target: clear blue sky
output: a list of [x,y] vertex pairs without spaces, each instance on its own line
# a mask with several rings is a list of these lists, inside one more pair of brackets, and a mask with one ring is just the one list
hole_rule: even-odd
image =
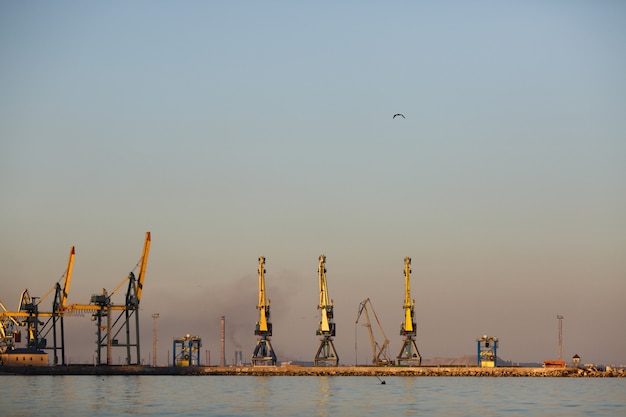
[[[219,353],[219,316],[227,315],[229,361],[236,348],[249,358],[255,344],[258,256],[267,257],[267,291],[272,303],[274,345],[280,359],[312,360],[317,348],[318,256],[326,253],[330,296],[334,299],[338,335],[335,341],[342,363],[355,363],[355,318],[360,301],[370,297],[390,339],[392,356],[399,352],[404,291],[403,258],[413,257],[412,296],[416,301],[419,349],[424,358],[473,354],[476,338],[484,334],[501,338],[500,357],[515,361],[540,361],[557,357],[557,314],[564,315],[564,356],[581,355],[583,362],[626,363],[626,4],[620,1],[264,2],[67,2],[1,2],[0,8],[0,301],[14,309],[22,289],[41,297],[63,274],[71,244],[78,250],[69,302],[87,303],[91,294],[116,287],[139,260],[145,231],[152,231],[153,241],[141,309],[144,359],[151,353],[152,313],[159,312],[159,362],[166,362],[172,339],[190,333],[201,337],[215,364]],[[93,323],[87,317],[67,319],[69,354],[75,361],[91,361],[95,347]],[[370,360],[365,328],[358,328],[357,356],[360,363]]]

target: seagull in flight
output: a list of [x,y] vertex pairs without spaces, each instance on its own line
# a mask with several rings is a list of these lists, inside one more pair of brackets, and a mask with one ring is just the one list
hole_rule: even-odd
[[398,116],[402,116],[400,117],[404,118],[406,117],[402,114],[398,113],[393,115],[392,119],[394,119]]

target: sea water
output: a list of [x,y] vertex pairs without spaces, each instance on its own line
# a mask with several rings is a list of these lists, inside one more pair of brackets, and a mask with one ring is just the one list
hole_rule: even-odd
[[0,380],[0,416],[88,416],[92,417],[136,415],[143,416],[445,416],[547,416],[626,416],[626,378],[572,378],[432,377],[264,376],[41,376],[1,375]]

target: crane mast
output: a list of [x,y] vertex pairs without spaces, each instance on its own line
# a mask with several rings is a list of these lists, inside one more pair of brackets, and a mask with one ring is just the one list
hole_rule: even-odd
[[70,250],[70,254],[67,267],[65,274],[64,286],[63,286],[62,290],[57,282],[56,291],[57,289],[55,300],[53,304],[54,307],[53,310],[58,313],[62,314],[67,306],[67,300],[72,276],[75,253],[75,248],[73,245]]
[[415,301],[411,297],[410,290],[411,258],[407,256],[404,261],[405,261],[404,275],[405,277],[405,299],[403,307],[404,311],[404,321],[402,324],[400,333],[403,338],[403,344],[400,352],[396,359],[398,365],[406,364],[419,366],[421,363],[421,357],[415,341],[417,333],[414,315],[414,307]]
[[[270,301],[266,299],[265,284],[265,257],[259,257],[258,279],[259,289],[259,298],[257,308],[260,314],[259,322],[257,322],[257,328],[254,334],[266,334],[271,336],[271,329],[268,328],[268,322],[270,314]],[[271,323],[269,323],[270,327]]]
[[410,276],[411,270],[410,268],[411,260],[408,256],[405,259],[405,267],[404,271],[405,281],[405,299],[403,307],[405,312],[405,320],[402,327],[401,335],[410,335],[414,336],[416,335],[414,319],[414,300],[411,299],[410,288]]
[[256,324],[255,333],[258,337],[257,344],[255,348],[251,359],[253,366],[264,365],[268,365],[275,366],[277,361],[276,356],[270,341],[270,337],[272,334],[272,324],[270,320],[270,300],[266,299],[265,282],[265,257],[261,256],[259,259],[258,278],[259,288],[259,298],[257,308],[259,311],[259,320]]
[[335,335],[335,324],[333,318],[333,302],[329,297],[327,285],[325,262],[326,258],[323,254],[319,256],[318,272],[320,291],[320,301],[317,308],[320,310],[320,320],[319,327],[316,334],[322,337],[314,361],[315,366],[324,365],[338,366],[339,359],[333,343],[333,338]]
[[151,241],[151,232],[146,232],[143,251],[139,269],[139,276],[136,287],[135,291],[136,295],[136,301],[138,307],[142,294],[146,271],[150,249]]

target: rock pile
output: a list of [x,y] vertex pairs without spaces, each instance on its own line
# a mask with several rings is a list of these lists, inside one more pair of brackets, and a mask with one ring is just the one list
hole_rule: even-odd
[[357,366],[323,367],[278,366],[261,366],[257,367],[247,366],[213,367],[194,366],[188,367],[115,366],[87,366],[74,365],[70,366],[56,366],[0,367],[0,374],[59,375],[210,375],[285,376],[367,376],[442,377],[448,376],[457,377],[626,377],[626,369],[617,369],[609,368],[602,370],[591,368],[562,368],[558,369],[542,368],[508,367],[485,368],[475,367],[425,367],[379,367]]

